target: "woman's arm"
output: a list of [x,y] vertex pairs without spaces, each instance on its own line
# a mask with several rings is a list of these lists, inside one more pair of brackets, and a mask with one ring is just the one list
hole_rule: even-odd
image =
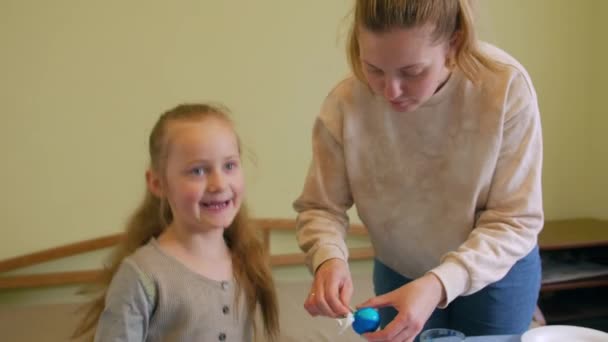
[[537,243],[537,237],[543,226],[544,219],[542,201],[541,181],[542,159],[542,139],[540,118],[536,95],[528,78],[520,72],[511,82],[505,99],[503,126],[500,149],[486,205],[484,209],[478,213],[475,226],[467,239],[458,249],[443,256],[441,265],[431,271],[442,281],[446,292],[446,300],[439,305],[445,306],[459,295],[471,294],[502,278],[517,261],[529,253]]
[[316,119],[313,130],[313,155],[302,193],[292,206],[298,213],[296,225],[297,239],[300,247],[307,255],[307,264],[312,274],[324,262],[333,258],[338,258],[346,261],[348,257],[348,250],[345,243],[346,231],[349,221],[346,211],[353,205],[353,201],[348,182],[343,150],[341,131],[341,114],[335,101],[331,96],[326,99],[322,108],[322,114]]
[[346,232],[349,223],[346,211],[352,206],[353,202],[348,183],[341,134],[341,118],[332,98],[327,97],[321,114],[315,123],[313,133],[313,158],[301,196],[294,203],[294,208],[298,213],[296,228],[298,243],[307,256],[307,264],[314,277],[310,292],[304,304],[307,311],[314,316],[320,315],[332,317],[342,316],[350,312],[349,305],[353,292],[352,281],[348,267],[348,250],[345,242]]

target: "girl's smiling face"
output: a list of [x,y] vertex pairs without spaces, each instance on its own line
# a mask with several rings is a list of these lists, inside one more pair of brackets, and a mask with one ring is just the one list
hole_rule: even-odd
[[231,125],[224,121],[215,117],[209,117],[202,120],[196,120],[171,123],[167,129],[168,145],[166,164],[165,185],[163,195],[167,199],[172,210],[174,223],[184,227],[198,230],[223,229],[229,226],[240,209],[244,193],[244,177],[241,166],[239,142]]

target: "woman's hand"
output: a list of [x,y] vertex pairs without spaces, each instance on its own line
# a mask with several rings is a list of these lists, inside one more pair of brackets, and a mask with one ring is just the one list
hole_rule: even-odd
[[349,305],[353,292],[353,287],[351,275],[348,266],[346,262],[340,259],[329,259],[321,264],[316,270],[313,283],[309,294],[304,304],[305,309],[313,316],[326,316],[334,318],[343,317],[350,311]]
[[442,284],[438,278],[433,274],[429,273],[393,291],[371,299],[358,306],[359,307],[373,307],[377,308],[389,306],[393,306],[398,311],[398,315],[382,330],[375,332],[362,335],[369,341],[411,342],[417,336],[435,309],[445,298],[445,292]]

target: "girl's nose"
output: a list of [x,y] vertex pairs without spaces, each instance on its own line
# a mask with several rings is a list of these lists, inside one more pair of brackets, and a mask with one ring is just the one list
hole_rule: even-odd
[[208,178],[208,186],[209,190],[220,190],[224,188],[226,184],[225,176],[220,172],[213,172]]

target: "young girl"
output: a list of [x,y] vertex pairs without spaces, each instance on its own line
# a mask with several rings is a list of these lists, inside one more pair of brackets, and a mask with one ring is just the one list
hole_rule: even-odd
[[313,139],[313,159],[301,196],[293,203],[298,215],[297,231],[300,246],[306,253],[315,278],[304,306],[311,315],[337,316],[346,314],[353,291],[344,236],[348,225],[347,209],[356,204],[358,215],[367,228],[375,250],[373,283],[378,296],[360,305],[381,308],[382,330],[364,335],[370,341],[412,341],[424,328],[452,328],[474,335],[522,334],[530,325],[540,287],[540,259],[536,241],[543,224],[541,180],[542,158],[542,135],[536,94],[528,73],[514,58],[496,47],[477,41],[468,0],[356,0],[347,56],[354,75],[336,85],[327,97],[314,126]]
[[179,105],[162,115],[154,127],[149,138],[150,168],[146,173],[147,191],[144,202],[134,215],[128,225],[125,237],[113,256],[111,265],[105,272],[104,293],[93,304],[76,332],[80,336],[95,327],[95,341],[251,341],[255,333],[255,311],[260,308],[266,340],[275,341],[278,333],[278,311],[275,290],[265,251],[247,216],[243,202],[244,182],[240,156],[240,144],[231,122],[222,109],[205,104]]

